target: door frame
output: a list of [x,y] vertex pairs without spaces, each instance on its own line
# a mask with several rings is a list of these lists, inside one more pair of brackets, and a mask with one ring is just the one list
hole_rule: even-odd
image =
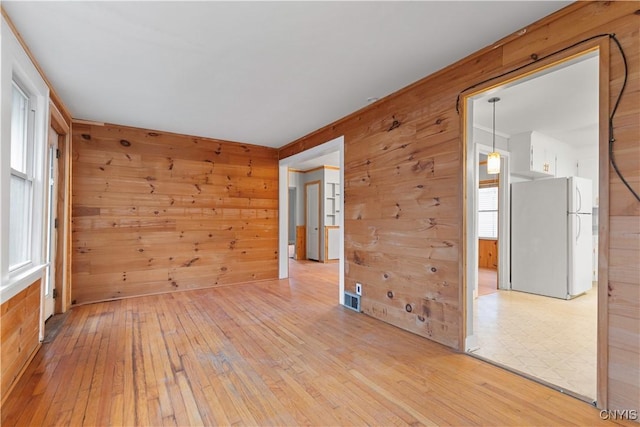
[[472,98],[497,88],[516,84],[546,70],[597,51],[599,60],[599,181],[598,279],[597,306],[597,385],[596,406],[601,409],[608,407],[608,290],[606,285],[608,281],[609,223],[609,143],[608,139],[610,102],[609,97],[609,71],[610,65],[609,42],[608,38],[595,40],[567,50],[547,59],[534,63],[512,75],[506,76],[481,84],[460,95],[463,163],[462,173],[463,197],[463,214],[462,241],[466,243],[460,249],[460,258],[465,268],[461,269],[461,288],[460,295],[462,318],[459,340],[462,352],[467,353],[468,346],[473,344],[472,339],[468,342],[467,337],[473,337],[473,320],[468,314],[468,306],[472,304],[469,294],[473,295],[473,288],[470,284],[469,260],[468,241],[476,232],[474,220],[469,215],[469,205],[473,205],[475,201],[470,192],[473,182],[477,160],[470,155],[471,138],[473,125],[470,121],[472,110],[471,106]]
[[320,231],[323,227],[322,214],[322,207],[321,203],[322,199],[321,188],[321,180],[316,180],[305,183],[305,205],[304,203],[305,211],[305,219],[306,241],[306,258],[309,259],[309,241],[310,241],[309,236],[310,230],[308,218],[309,219],[308,203],[309,204],[308,188],[312,185],[318,185],[318,225],[317,232],[318,246],[317,255],[318,259],[314,261],[321,262],[321,244]]
[[57,197],[57,206],[55,215],[58,219],[56,246],[53,262],[55,266],[55,279],[54,288],[58,294],[54,302],[54,314],[63,313],[67,311],[70,305],[71,298],[70,279],[71,257],[69,251],[71,247],[71,211],[70,207],[71,183],[71,145],[70,141],[71,129],[61,112],[51,101],[49,106],[50,114],[50,125],[58,134],[58,148],[61,156],[57,159],[58,177],[56,199]]
[[[279,161],[279,244],[278,248],[279,274],[279,279],[285,279],[289,277],[288,256],[288,238],[287,234],[288,228],[288,170],[291,165],[305,161],[330,153],[338,151],[340,154],[340,194],[344,195],[344,158],[345,151],[344,136],[340,136],[323,144],[314,147]],[[344,250],[344,197],[340,197],[340,210],[343,214],[339,216],[340,235],[339,238],[339,292],[338,296],[340,305],[344,303],[344,279],[345,273]]]
[[[510,180],[509,176],[510,168],[510,152],[497,148],[494,150],[500,154],[500,172],[498,182],[498,252],[497,256],[498,260],[498,269],[497,273],[498,281],[498,289],[507,290],[511,288],[509,279],[510,263],[510,241],[508,237],[510,234]],[[492,151],[492,147],[482,144],[476,143],[474,152],[477,160],[480,154],[487,154]],[[477,170],[476,170],[474,183],[476,190],[479,186],[479,180]],[[475,207],[475,212],[477,212],[477,201],[475,197],[470,203]],[[476,251],[475,256],[477,273],[477,266],[478,250],[476,245]],[[478,238],[476,229],[476,239]]]
[[288,212],[289,216],[288,221],[289,223],[288,228],[289,226],[288,234],[289,244],[295,244],[296,240],[296,227],[297,223],[296,212],[297,194],[296,187],[289,187],[288,196]]
[[43,313],[43,320],[46,322],[49,318],[55,314],[55,302],[56,296],[60,291],[57,287],[59,283],[57,279],[57,245],[59,238],[56,223],[58,220],[58,184],[59,169],[58,158],[60,134],[50,125],[47,130],[47,151],[46,202],[46,225],[45,254],[46,267],[42,285],[43,289],[42,297]]
[[[466,164],[467,177],[467,186],[465,192],[467,201],[464,213],[467,219],[464,250],[466,255],[465,271],[466,277],[464,297],[468,304],[464,305],[466,334],[463,342],[465,353],[478,348],[478,342],[474,327],[473,306],[472,302],[478,295],[477,287],[479,266],[478,255],[479,254],[477,224],[478,208],[477,197],[479,185],[479,157],[480,153],[486,154],[492,151],[491,147],[477,143],[471,143],[466,146],[466,158],[473,159]],[[510,261],[509,256],[510,244],[505,236],[509,236],[510,224],[509,218],[510,210],[509,205],[510,201],[508,172],[510,171],[510,157],[507,151],[496,148],[501,157],[499,181],[498,230],[498,289],[510,289],[509,273],[510,267]],[[473,137],[472,124],[467,131],[471,141]],[[468,111],[472,111],[471,103]],[[466,287],[466,283],[472,284]]]

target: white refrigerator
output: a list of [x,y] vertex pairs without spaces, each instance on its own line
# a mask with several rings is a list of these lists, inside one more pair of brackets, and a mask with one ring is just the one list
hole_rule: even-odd
[[511,184],[511,285],[514,290],[564,299],[569,299],[588,291],[592,286],[592,185],[591,180],[577,177],[543,179]]

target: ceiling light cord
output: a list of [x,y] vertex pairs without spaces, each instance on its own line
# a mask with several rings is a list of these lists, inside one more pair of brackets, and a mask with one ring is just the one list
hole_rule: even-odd
[[[553,52],[542,57],[532,54],[531,58],[536,62],[543,60],[573,48],[580,45],[599,38],[607,37],[613,40],[617,46],[622,58],[624,66],[624,76],[623,83],[612,111],[609,117],[609,150],[610,162],[616,173],[628,190],[632,193],[636,200],[640,202],[640,197],[636,191],[632,188],[619,169],[615,159],[613,147],[615,141],[613,121],[626,86],[628,77],[628,66],[626,56],[623,48],[616,36],[612,33],[608,34],[606,33],[592,36],[577,42],[571,45]],[[462,94],[471,89],[529,67],[532,63],[528,63],[521,66],[477,83],[466,88],[459,93],[456,100],[456,111],[459,116],[460,113],[460,99]]]

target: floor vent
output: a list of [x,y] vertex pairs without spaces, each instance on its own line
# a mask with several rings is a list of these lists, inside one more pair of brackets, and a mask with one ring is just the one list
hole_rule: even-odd
[[360,312],[360,296],[349,292],[344,292],[344,305],[349,308],[355,311]]

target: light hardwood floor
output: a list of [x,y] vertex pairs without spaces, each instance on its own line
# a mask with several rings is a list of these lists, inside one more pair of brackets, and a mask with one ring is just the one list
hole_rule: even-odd
[[290,261],[295,278],[135,298],[76,307],[66,318],[56,338],[44,345],[2,409],[2,425],[274,425],[613,425],[600,419],[597,408],[476,359],[338,305],[337,265]]

